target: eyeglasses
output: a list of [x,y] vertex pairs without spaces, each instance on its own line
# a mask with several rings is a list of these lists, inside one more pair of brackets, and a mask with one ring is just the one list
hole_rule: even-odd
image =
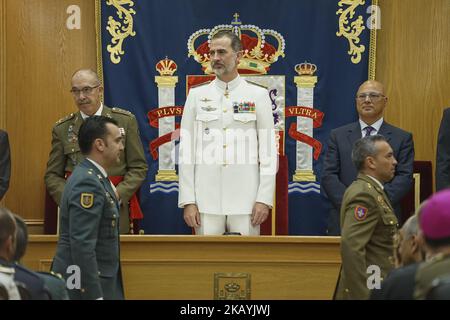
[[72,88],[70,91],[73,95],[78,96],[81,94],[79,93],[83,93],[83,95],[88,95],[92,93],[93,89],[94,89],[100,86],[101,85],[99,85],[92,87],[88,86],[81,88],[83,89]]
[[374,102],[378,101],[386,96],[383,95],[378,93],[374,93],[372,92],[370,93],[363,93],[359,94],[356,96],[356,100],[361,101],[365,101],[368,96],[370,100]]

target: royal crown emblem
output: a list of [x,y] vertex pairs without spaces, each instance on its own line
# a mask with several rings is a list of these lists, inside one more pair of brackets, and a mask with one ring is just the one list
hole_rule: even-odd
[[261,29],[254,25],[243,25],[239,19],[239,15],[236,13],[233,20],[230,25],[218,25],[211,29],[201,29],[195,32],[189,37],[187,45],[188,47],[188,57],[193,56],[196,61],[202,65],[202,69],[205,74],[211,74],[212,70],[210,65],[209,48],[209,44],[213,35],[222,30],[230,30],[240,37],[243,48],[243,56],[238,66],[239,72],[243,74],[267,74],[271,64],[276,62],[280,56],[284,58],[285,42],[284,37],[276,31],[269,29]]
[[236,292],[240,289],[240,285],[236,283],[232,282],[233,283],[226,283],[224,287],[226,291],[231,292]]
[[168,57],[167,57],[164,59],[159,61],[156,65],[156,69],[162,77],[163,76],[172,76],[177,70],[177,64],[172,60],[168,59]]

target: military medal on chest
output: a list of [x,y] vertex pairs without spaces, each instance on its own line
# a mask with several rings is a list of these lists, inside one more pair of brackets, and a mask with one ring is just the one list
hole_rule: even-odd
[[74,131],[73,125],[70,125],[68,129],[68,142],[71,143],[76,143],[78,140],[78,138],[75,132]]
[[245,101],[243,102],[233,102],[233,112],[236,113],[255,113],[255,102]]

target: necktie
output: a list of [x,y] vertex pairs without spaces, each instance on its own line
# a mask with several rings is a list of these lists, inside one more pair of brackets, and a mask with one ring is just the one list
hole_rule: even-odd
[[370,136],[371,134],[371,133],[376,129],[370,126],[368,126],[364,128],[365,133],[364,137]]

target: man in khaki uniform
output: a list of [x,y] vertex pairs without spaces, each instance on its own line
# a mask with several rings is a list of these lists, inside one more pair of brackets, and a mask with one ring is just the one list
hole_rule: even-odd
[[81,154],[78,144],[78,131],[85,118],[94,115],[102,115],[116,120],[123,136],[125,149],[119,164],[108,170],[108,175],[116,186],[116,194],[121,203],[120,218],[120,233],[128,233],[130,229],[130,217],[142,215],[135,193],[145,179],[147,171],[147,165],[141,141],[139,135],[138,125],[135,116],[128,111],[117,108],[109,108],[101,103],[101,96],[104,90],[97,75],[93,70],[83,69],[74,73],[71,83],[72,87],[71,91],[79,111],[71,114],[59,120],[52,129],[52,145],[45,175],[45,182],[48,190],[55,202],[59,205],[67,178],[76,166],[86,158]]
[[397,230],[397,219],[388,198],[383,189],[383,184],[393,179],[397,162],[393,154],[393,150],[384,137],[380,135],[366,136],[356,142],[352,151],[352,160],[358,171],[357,180],[348,187],[344,195],[340,214],[341,220],[341,244],[342,266],[336,299],[369,299],[370,292],[369,285],[374,283],[368,277],[379,274],[383,279],[393,267],[393,237]]
[[[419,218],[422,235],[424,239],[428,260],[419,265],[415,277],[415,286],[414,299],[420,299],[430,298],[434,294],[432,291],[436,280],[441,280],[450,278],[450,190],[446,189],[435,194],[426,202]],[[444,299],[450,299],[450,295],[436,296],[433,298]]]

